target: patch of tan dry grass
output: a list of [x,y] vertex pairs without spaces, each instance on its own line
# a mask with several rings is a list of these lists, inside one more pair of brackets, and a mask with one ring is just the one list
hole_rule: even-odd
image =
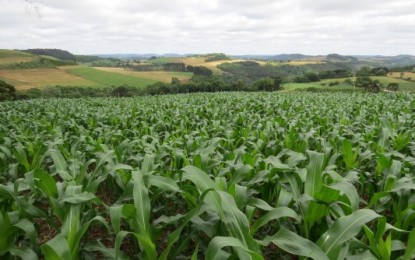
[[20,84],[16,84],[15,86],[17,90],[21,90],[33,88],[33,87],[40,88],[47,86],[53,86],[57,85],[68,86],[92,86],[96,85],[96,83],[85,79],[81,77],[71,74],[63,70],[59,69],[18,69],[14,70],[0,70],[0,77],[9,80],[16,82],[20,82]]

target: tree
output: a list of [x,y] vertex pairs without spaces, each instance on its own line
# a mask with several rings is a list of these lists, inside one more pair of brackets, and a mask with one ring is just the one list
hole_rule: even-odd
[[357,88],[358,87],[363,88],[368,85],[372,83],[373,81],[369,78],[371,77],[365,76],[361,77],[357,77],[355,84]]
[[315,73],[309,72],[308,72],[304,74],[304,76],[307,80],[309,82],[316,82],[320,81],[319,75]]
[[14,86],[7,83],[1,80],[0,81],[0,101],[13,100],[15,99],[16,95],[16,90]]
[[390,91],[397,91],[399,88],[399,84],[394,82],[393,83],[389,83],[387,87],[387,90]]
[[259,80],[255,82],[253,86],[254,90],[263,91],[275,91],[280,89],[281,87],[282,80],[278,77],[279,78],[264,78]]
[[212,70],[209,69],[203,66],[196,66],[192,67],[192,68],[194,75],[207,76],[212,76],[213,74]]
[[120,86],[119,86],[113,89],[112,94],[112,96],[119,97],[127,97],[131,96],[131,95],[129,91],[128,86],[124,85]]
[[378,76],[386,76],[388,74],[389,70],[387,68],[383,68],[382,67],[378,68],[373,68],[371,71],[371,75]]
[[174,77],[172,77],[171,82],[170,84],[173,85],[180,85],[181,83],[182,82],[178,79],[180,78]]
[[356,76],[361,77],[366,77],[371,76],[372,72],[372,71],[369,67],[365,66],[363,66],[363,67],[359,69],[356,73]]
[[375,93],[380,92],[381,88],[381,86],[382,86],[378,80],[373,80],[375,81],[371,81],[373,82],[365,86],[365,90],[370,92],[374,92]]
[[356,87],[364,88],[366,91],[373,92],[379,92],[381,88],[381,85],[379,81],[377,80],[373,80],[369,77],[365,76],[366,77],[358,77],[356,80]]
[[344,84],[352,86],[353,84],[353,80],[349,78],[345,79],[343,82]]

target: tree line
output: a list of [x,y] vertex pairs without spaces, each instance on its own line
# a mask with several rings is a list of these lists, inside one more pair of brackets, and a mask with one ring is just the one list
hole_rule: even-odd
[[215,76],[195,76],[188,82],[182,82],[177,78],[172,78],[171,83],[158,82],[143,88],[125,85],[105,88],[80,87],[60,86],[46,87],[41,89],[33,88],[29,90],[21,91],[16,91],[13,86],[4,82],[0,81],[0,101],[27,99],[40,98],[71,98],[94,97],[126,97],[152,95],[177,94],[204,92],[219,92],[242,91],[276,91],[282,89],[282,78],[278,77],[272,78],[263,78],[252,84],[246,84],[240,80],[234,81],[225,81],[223,78]]
[[179,62],[166,62],[168,63],[156,64],[140,64],[136,65],[132,64],[126,64],[124,65],[124,69],[134,71],[157,71],[180,72],[190,72],[194,74],[194,75],[205,76],[212,76],[213,74],[212,70],[206,67],[202,66],[198,66],[186,65],[185,63]]

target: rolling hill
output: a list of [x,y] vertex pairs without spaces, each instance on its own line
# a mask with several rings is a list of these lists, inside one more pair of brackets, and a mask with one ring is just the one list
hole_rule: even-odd
[[[158,57],[138,54],[120,55],[102,55],[98,56],[84,55],[75,55],[67,51],[56,49],[30,49],[25,51],[11,50],[0,50],[0,79],[16,87],[17,90],[26,90],[32,88],[43,88],[52,86],[83,87],[91,87],[96,88],[126,85],[141,88],[159,81],[169,83],[173,77],[177,78],[182,82],[188,82],[193,74],[189,72],[181,72],[163,71],[163,64],[174,63],[182,63],[188,66],[196,67],[200,66],[208,68],[219,77],[232,77],[247,80],[251,83],[258,79],[247,75],[253,73],[253,69],[259,73],[260,77],[285,76],[301,75],[309,71],[316,72],[335,69],[356,70],[364,66],[375,67],[382,66],[386,68],[415,64],[415,57],[407,55],[390,56],[344,56],[336,54],[331,54],[324,56],[314,56],[299,54],[263,55],[227,56],[223,54],[190,55],[185,57],[181,55],[171,54]],[[415,91],[414,76],[412,72],[405,72],[402,79],[400,73],[396,72],[384,77],[375,78],[385,84],[396,82],[400,84],[402,90]],[[305,88],[307,87],[324,88],[332,81],[330,79],[314,83],[291,83],[289,89]],[[132,64],[138,66],[142,65],[151,67],[149,71],[137,71],[132,67],[127,67]],[[121,58],[134,57],[134,60],[121,60]]]
[[158,81],[170,82],[171,78],[176,76],[187,80],[192,75],[186,74],[179,75],[172,73],[160,73],[161,80],[158,80],[154,73],[144,73],[129,75],[124,73],[122,69],[113,71],[107,70],[101,70],[85,66],[78,65],[72,61],[66,61],[58,58],[63,58],[67,59],[77,57],[72,54],[65,51],[54,49],[33,49],[29,51],[0,50],[0,79],[16,87],[17,90],[26,90],[32,88],[42,88],[50,86],[95,87],[105,87],[127,85],[137,87],[144,87]]

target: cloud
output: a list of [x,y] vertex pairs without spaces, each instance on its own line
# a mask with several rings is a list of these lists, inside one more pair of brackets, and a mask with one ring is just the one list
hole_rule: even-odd
[[317,0],[313,1],[303,0],[255,0],[167,0],[126,0],[110,1],[94,0],[72,1],[36,0],[0,0],[0,31],[3,35],[0,39],[0,48],[63,48],[75,53],[191,53],[224,52],[231,54],[265,54],[288,53],[325,54],[334,52],[344,54],[397,54],[402,53],[415,54],[415,12],[415,0],[402,1],[370,0],[351,1],[345,0]]

